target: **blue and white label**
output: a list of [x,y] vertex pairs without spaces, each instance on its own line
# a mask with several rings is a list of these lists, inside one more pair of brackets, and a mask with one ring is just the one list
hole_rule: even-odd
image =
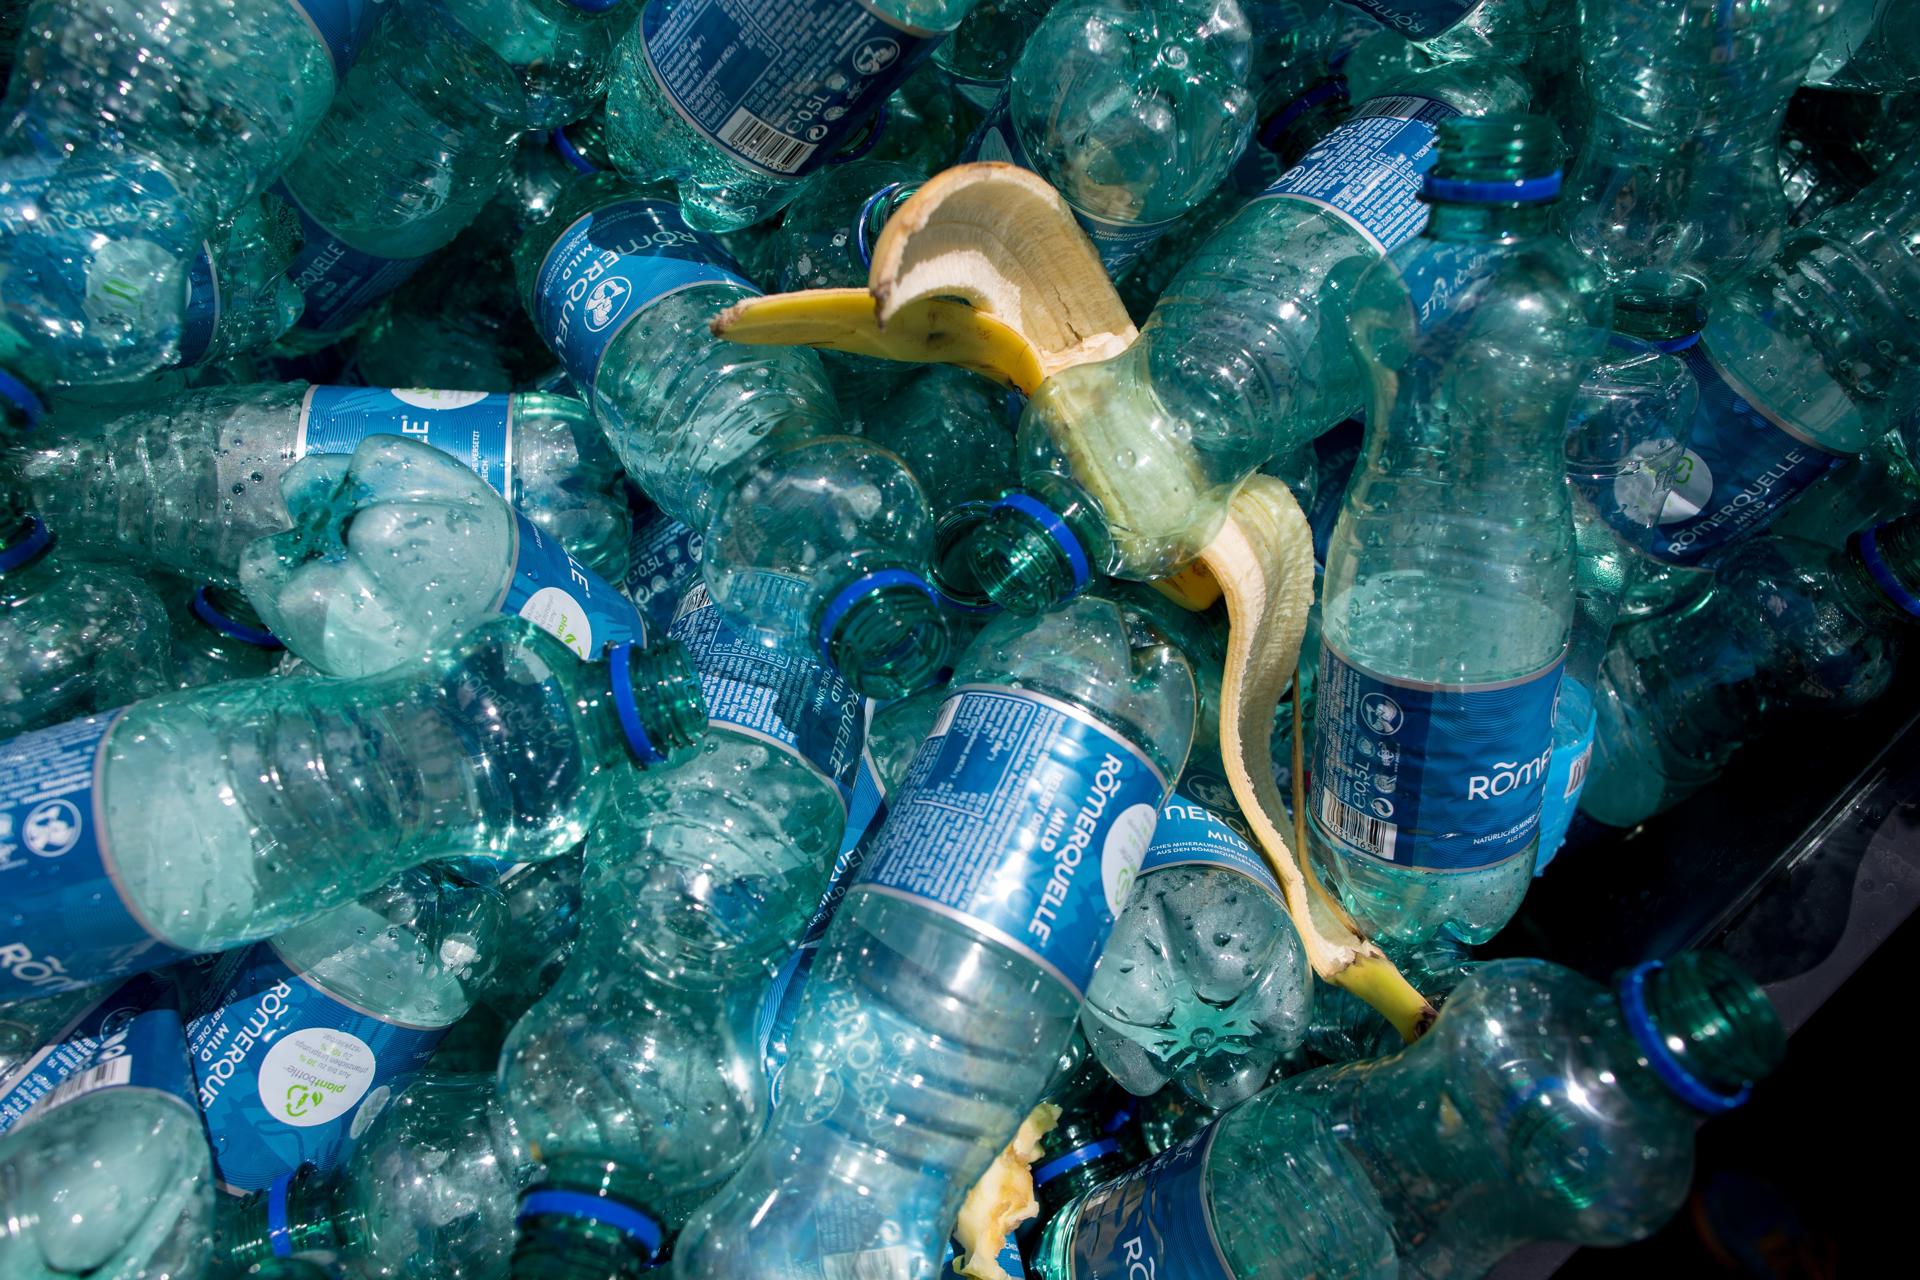
[[1426,173],[1436,161],[1437,125],[1462,113],[1445,102],[1418,95],[1381,96],[1362,103],[1351,118],[1310,149],[1300,161],[1262,194],[1260,198],[1293,198],[1332,212],[1362,234],[1383,256],[1415,237],[1425,226],[1429,209],[1418,197]]
[[323,1174],[335,1167],[399,1088],[426,1063],[447,1028],[403,1025],[343,1003],[287,965],[269,942],[234,952],[211,988],[215,993],[187,1028],[188,1047],[220,1183],[237,1194],[255,1191],[310,1162]]
[[178,366],[191,366],[201,360],[210,348],[221,315],[222,299],[211,245],[203,244],[188,273],[177,361]]
[[703,583],[696,583],[683,599],[668,635],[684,645],[700,675],[710,723],[768,742],[802,761],[832,784],[849,805],[864,744],[865,717],[861,699],[835,671],[807,657],[766,646],[726,621]]
[[175,1098],[197,1111],[192,1075],[188,1066],[184,1032],[175,994],[163,979],[141,974],[113,989],[0,1078],[0,1134],[100,1089],[126,1087],[153,1090]]
[[1443,33],[1455,25],[1483,0],[1344,0],[1408,40],[1424,40]]
[[[1025,1280],[1027,1273],[1016,1240],[1010,1239],[1004,1243],[995,1260],[1000,1269],[1009,1280]],[[970,1280],[955,1269],[959,1254],[958,1242],[950,1241],[944,1255],[940,1280]]]
[[163,942],[138,916],[116,880],[108,847],[100,785],[109,734],[120,712],[83,719],[21,735],[0,746],[0,946],[0,1002],[73,990],[100,980],[168,963],[183,953]]
[[1097,1187],[1083,1201],[1071,1243],[1071,1277],[1082,1280],[1235,1280],[1218,1243],[1205,1186],[1206,1163],[1218,1126],[1212,1125],[1118,1178]]
[[532,310],[536,329],[562,362],[577,388],[591,389],[606,350],[628,324],[664,296],[698,284],[724,282],[751,288],[718,238],[689,228],[675,205],[661,200],[635,199],[611,204],[582,216],[558,235],[536,272]]
[[1597,713],[1586,685],[1570,676],[1565,679],[1557,711],[1558,717],[1568,717],[1573,727],[1571,733],[1562,733],[1556,723],[1556,740],[1546,780],[1540,825],[1540,838],[1534,874],[1542,874],[1562,846],[1571,825],[1591,763],[1597,726]]
[[[1117,280],[1157,241],[1181,221],[1179,217],[1147,223],[1118,222],[1082,210],[1062,190],[1061,194],[1097,251],[1109,274]],[[996,161],[1010,163],[1033,172],[1038,171],[1021,144],[1011,120],[1008,96],[1004,96],[972,135],[962,153],[962,161]]]
[[888,894],[955,918],[1025,956],[1081,998],[1140,867],[1167,792],[1167,780],[1140,748],[1070,704],[1032,691],[980,684],[957,690],[943,706],[933,729],[914,758],[861,877],[863,890]]
[[328,50],[337,80],[343,80],[370,34],[383,0],[291,0],[295,8],[305,16]]
[[699,572],[703,535],[649,505],[635,514],[629,546],[628,568],[625,581],[626,592],[654,632],[666,633],[684,596]]
[[515,524],[514,571],[499,607],[500,612],[526,619],[554,636],[583,659],[598,659],[608,646],[621,643],[646,644],[645,622],[632,602],[614,586],[574,557],[549,534],[516,511],[510,511]]
[[1565,662],[1560,660],[1526,677],[1485,685],[1445,686],[1391,678],[1360,667],[1322,641],[1309,809],[1320,828],[1342,844],[1398,865],[1438,870],[1463,870],[1493,865],[1525,850],[1536,835],[1552,747],[1554,716]]
[[361,320],[371,309],[413,275],[432,255],[396,259],[370,253],[352,246],[317,220],[281,181],[272,190],[295,211],[304,239],[286,274],[301,291],[306,302],[296,327],[307,333],[329,335],[343,333]]
[[1250,834],[1227,780],[1217,770],[1190,765],[1161,809],[1159,820],[1138,873],[1143,876],[1166,867],[1201,866],[1231,871],[1252,881],[1279,901],[1282,892],[1269,867],[1250,842]]
[[303,401],[295,444],[295,456],[351,454],[367,437],[386,433],[425,443],[461,461],[504,497],[511,494],[513,463],[512,397],[507,394],[408,388],[399,389],[335,386],[311,386]]
[[827,162],[945,36],[941,33],[881,15],[857,0],[650,0],[641,16],[641,39],[651,73],[677,111],[697,132],[738,161],[769,175],[800,176]]
[[1824,450],[1797,435],[1784,419],[1757,403],[1714,357],[1703,339],[1680,353],[1698,383],[1699,399],[1687,452],[1675,469],[1672,486],[1649,538],[1649,554],[1669,564],[1692,567],[1710,563],[1718,551],[1764,528],[1796,496],[1847,458]]

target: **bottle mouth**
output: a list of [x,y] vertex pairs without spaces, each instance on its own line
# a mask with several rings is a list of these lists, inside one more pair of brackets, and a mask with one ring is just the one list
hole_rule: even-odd
[[18,418],[25,429],[31,429],[37,426],[45,414],[45,405],[36,393],[23,382],[5,371],[0,371],[0,409],[6,410],[5,415],[9,420]]
[[815,633],[818,655],[864,697],[901,698],[931,684],[946,656],[950,639],[934,588],[919,573],[901,568],[884,568],[863,573],[832,593],[820,613]]
[[611,1280],[644,1274],[655,1263],[667,1236],[661,1223],[645,1210],[600,1190],[590,1192],[538,1184],[521,1194],[516,1217],[517,1238],[511,1262],[511,1275],[517,1280]]
[[856,247],[863,266],[872,268],[872,249],[887,221],[895,210],[918,190],[918,184],[896,181],[882,186],[867,197],[855,219],[854,226]]
[[970,541],[973,574],[989,599],[1014,613],[1037,614],[1081,592],[1092,579],[1092,567],[1085,547],[1064,518],[1029,494],[1014,492],[996,502]]
[[[1910,616],[1920,619],[1920,595],[1899,577],[1893,566],[1888,561],[1883,541],[1889,534],[1889,524],[1884,523],[1871,526],[1854,536],[1854,550],[1863,567],[1894,605]],[[1900,536],[1897,531],[1892,536]]]
[[962,504],[951,509],[940,518],[934,533],[934,551],[931,560],[931,580],[944,606],[959,612],[984,615],[1000,612],[1000,606],[993,601],[982,586],[975,570],[970,543],[992,510],[993,503],[977,501]]
[[572,168],[579,173],[590,174],[601,172],[600,168],[586,157],[571,140],[564,127],[557,127],[550,131],[549,140],[551,146],[566,162]]
[[607,650],[612,700],[630,751],[644,768],[667,763],[671,756],[696,744],[706,732],[707,712],[702,685],[689,655],[680,641],[670,640],[641,650],[631,642],[616,643]]
[[203,584],[194,591],[190,604],[191,613],[201,622],[216,632],[246,644],[266,650],[281,651],[285,646],[260,621],[244,600],[211,584]]
[[1495,114],[1479,117],[1463,117],[1446,121],[1438,131],[1436,160],[1423,179],[1422,198],[1431,202],[1470,204],[1524,205],[1545,203],[1556,199],[1561,191],[1560,141],[1553,123],[1545,117],[1525,114]]
[[1658,1079],[1680,1100],[1701,1113],[1716,1114],[1736,1109],[1750,1099],[1753,1084],[1777,1062],[1785,1037],[1766,995],[1726,959],[1690,952],[1671,963],[1651,960],[1622,973],[1615,988],[1627,1028]]
[[25,567],[45,555],[55,543],[55,537],[51,530],[37,515],[26,515],[0,546],[0,574],[9,573]]

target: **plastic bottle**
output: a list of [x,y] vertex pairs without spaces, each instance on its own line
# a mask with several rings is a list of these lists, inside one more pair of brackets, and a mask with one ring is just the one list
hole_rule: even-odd
[[805,1276],[860,1267],[910,1275],[934,1274],[961,1199],[1046,1090],[1053,1065],[1073,1033],[1079,1000],[1190,740],[1195,696],[1187,661],[1141,618],[1114,601],[1091,597],[1036,620],[1003,617],[980,635],[849,896],[841,904],[812,969],[770,1128],[726,1186],[693,1217],[676,1247],[676,1271],[683,1276]]
[[1054,1127],[1040,1139],[1042,1155],[1031,1167],[1038,1214],[1019,1226],[1018,1237],[1029,1249],[1058,1211],[1084,1193],[1120,1175],[1147,1156],[1133,1111],[1139,1103],[1108,1079],[1104,1069],[1090,1060],[1065,1086],[1052,1092],[1048,1100],[1062,1109]]
[[171,630],[163,601],[137,576],[110,565],[70,557],[59,550],[53,529],[0,488],[0,733],[9,736],[92,713],[106,711],[168,688],[172,678]]
[[186,367],[202,367],[263,348],[286,332],[300,316],[304,301],[298,287],[286,274],[296,255],[300,233],[294,212],[272,195],[245,201],[222,229],[211,239],[189,268],[187,297],[176,365]]
[[1627,970],[1612,989],[1541,960],[1504,960],[1485,965],[1458,989],[1424,1039],[1389,1059],[1293,1076],[1229,1112],[1208,1129],[1061,1211],[1042,1242],[1031,1271],[1046,1280],[1100,1280],[1150,1268],[1238,1280],[1270,1280],[1308,1274],[1483,1274],[1515,1247],[1535,1239],[1613,1246],[1649,1235],[1686,1200],[1698,1118],[1738,1107],[1785,1053],[1785,1033],[1763,993],[1723,957],[1693,953]]
[[[271,675],[284,655],[284,647],[263,624],[242,592],[215,584],[194,585],[172,581],[168,596],[173,638],[174,688],[185,689],[237,679],[254,679]],[[134,699],[120,699],[116,706]]]
[[375,8],[362,0],[244,0],[172,10],[130,10],[115,0],[42,0],[31,6],[3,109],[9,123],[0,155],[0,253],[10,268],[1,319],[6,386],[125,380],[176,362],[186,328],[189,272],[219,223],[272,181],[321,118],[351,63]]
[[1916,55],[1911,24],[1918,15],[1909,0],[1840,0],[1835,19],[1825,28],[1823,43],[1806,78],[1807,84],[1881,94],[1920,89],[1920,56]]
[[1920,617],[1920,520],[1909,516],[1861,532],[1843,551],[1779,536],[1747,542],[1720,567],[1711,593],[1692,607],[1620,630],[1606,655],[1595,692],[1598,720],[1593,767],[1580,803],[1582,813],[1611,826],[1628,827],[1673,806],[1713,779],[1766,718],[1793,708],[1842,711],[1863,705],[1885,692]]
[[464,461],[519,510],[590,566],[619,574],[629,528],[624,498],[616,488],[618,469],[583,403],[545,392],[495,396],[476,392],[291,385],[209,386],[95,421],[82,414],[56,415],[14,452],[11,463],[38,510],[72,543],[201,581],[236,583],[241,555],[253,540],[291,527],[280,486],[291,464],[310,453],[349,454],[371,434],[395,434],[421,439]]
[[496,612],[525,618],[548,630],[582,658],[598,658],[609,645],[648,643],[644,620],[626,597],[500,498],[476,472],[434,447],[394,435],[365,438],[351,455],[309,456],[291,466],[281,480],[292,529],[257,540],[243,555],[240,575],[250,600],[268,627],[287,647],[325,675],[364,676],[387,670],[451,639]]
[[0,1238],[0,1275],[27,1280],[56,1276],[192,1276],[203,1266],[215,1206],[210,1160],[194,1097],[175,992],[163,980],[143,975],[104,994],[33,1056],[0,1076],[0,1184],[7,1188],[7,1230]]
[[911,165],[885,160],[864,159],[827,167],[807,181],[783,215],[762,251],[772,286],[779,293],[812,288],[866,287],[873,246],[886,221],[925,181],[927,173]]
[[1341,0],[1375,19],[1381,26],[1415,44],[1422,54],[1440,60],[1486,59],[1518,66],[1533,51],[1537,35],[1547,25],[1560,0]]
[[[1444,64],[1411,76],[1398,95],[1372,99],[1207,241],[1166,289],[1137,342],[1109,361],[1075,366],[1048,379],[1030,402],[1019,431],[1023,493],[1010,496],[974,542],[977,572],[990,597],[1009,608],[1034,611],[1075,591],[1098,571],[1142,580],[1165,576],[1193,560],[1217,531],[1238,483],[1275,454],[1287,454],[1359,408],[1366,385],[1345,333],[1345,299],[1365,266],[1417,235],[1427,216],[1418,194],[1440,120],[1523,104],[1524,86],[1498,67]],[[1090,488],[1129,498],[1124,522],[1114,521]],[[1095,465],[1104,467],[1097,486],[1088,484]]]
[[1416,942],[1448,929],[1469,942],[1485,941],[1511,917],[1530,883],[1538,841],[1538,823],[1574,606],[1574,542],[1564,473],[1567,420],[1583,376],[1604,347],[1612,308],[1597,271],[1550,233],[1548,219],[1559,186],[1558,139],[1544,116],[1496,116],[1446,122],[1425,192],[1433,213],[1423,236],[1372,269],[1355,286],[1352,326],[1355,349],[1374,379],[1368,434],[1326,556],[1308,825],[1311,853],[1328,884],[1369,935]]
[[443,865],[409,869],[370,893],[224,958],[212,972],[202,1001],[186,1031],[219,1184],[230,1193],[257,1192],[307,1166],[322,1175],[332,1172],[396,1091],[424,1066],[445,1030],[466,1013],[495,963],[494,943],[505,914],[498,892]]
[[722,232],[760,221],[790,201],[804,177],[829,161],[972,7],[972,0],[864,5],[854,0],[759,0],[737,7],[710,0],[649,0],[619,51],[607,98],[608,137],[615,162],[625,172],[650,181],[663,175],[675,181],[690,226]]
[[232,682],[174,694],[13,739],[0,750],[0,777],[11,800],[0,814],[34,856],[0,864],[9,944],[0,949],[0,999],[65,989],[167,962],[184,952],[218,951],[279,933],[432,858],[484,853],[522,861],[554,856],[580,841],[607,791],[632,763],[655,764],[696,742],[706,718],[695,677],[678,652],[616,650],[605,664],[587,664],[533,623],[503,617],[467,633],[461,644],[382,676],[348,682],[307,675]]
[[983,116],[998,105],[1027,38],[1051,9],[1055,0],[978,0],[947,39],[936,48],[931,60],[973,112]]

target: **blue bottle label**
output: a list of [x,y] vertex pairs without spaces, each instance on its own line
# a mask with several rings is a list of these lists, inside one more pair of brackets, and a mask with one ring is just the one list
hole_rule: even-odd
[[507,394],[406,388],[400,389],[334,386],[311,386],[303,402],[295,443],[295,456],[350,454],[370,435],[397,435],[427,444],[462,461],[500,495],[511,496],[513,453],[512,398]]
[[100,780],[109,735],[120,711],[27,733],[0,745],[0,892],[10,924],[0,924],[0,1002],[76,989],[105,978],[162,965],[182,955],[142,921],[117,881],[107,843]]
[[211,345],[221,315],[222,301],[217,274],[210,244],[204,243],[188,272],[186,295],[176,364],[190,367],[204,357]]
[[304,295],[305,305],[296,327],[305,333],[330,335],[344,332],[415,273],[432,255],[395,259],[367,252],[352,246],[318,221],[281,181],[272,190],[293,209],[302,230],[303,240],[286,273]]
[[1579,733],[1568,743],[1554,748],[1546,779],[1540,826],[1540,839],[1535,867],[1535,875],[1543,873],[1563,844],[1572,822],[1591,762],[1598,719],[1589,698],[1574,696],[1574,681],[1568,676],[1567,689],[1563,691],[1561,711],[1567,711],[1576,704],[1585,709]]
[[564,643],[582,659],[597,660],[609,645],[627,643],[644,646],[646,639],[645,621],[631,601],[610,583],[569,554],[558,541],[516,511],[511,511],[516,529],[514,571],[498,609],[503,613],[527,619]]
[[411,1026],[381,1018],[336,999],[287,964],[268,942],[234,952],[209,988],[214,994],[187,1026],[188,1047],[220,1183],[239,1194],[263,1189],[279,1175],[311,1162],[322,1173],[334,1168],[405,1080],[424,1066],[447,1027]]
[[1408,40],[1424,40],[1440,34],[1456,24],[1483,0],[1344,0]]
[[641,38],[651,73],[681,117],[706,139],[741,163],[770,175],[794,178],[825,164],[945,36],[877,13],[857,0],[650,0],[641,16]]
[[1306,513],[1312,533],[1315,561],[1318,568],[1324,568],[1332,533],[1336,525],[1348,484],[1359,459],[1364,440],[1364,424],[1357,419],[1346,419],[1313,441],[1318,477],[1313,503]]
[[382,0],[293,0],[294,5],[307,19],[326,46],[331,58],[336,79],[343,80],[369,35],[379,12]]
[[557,236],[536,274],[532,307],[535,326],[580,389],[592,388],[604,353],[625,327],[662,297],[697,284],[724,282],[751,288],[719,239],[688,227],[675,204],[653,199],[632,199],[611,204],[582,216]]
[[862,889],[892,895],[954,917],[1028,958],[1081,997],[1151,841],[1168,782],[1141,749],[1070,704],[1028,690],[982,685],[959,689],[944,704],[934,727],[913,760],[861,878]]
[[801,760],[834,786],[849,806],[864,744],[864,714],[860,698],[836,672],[804,656],[768,647],[726,621],[702,582],[696,582],[683,599],[668,634],[684,644],[700,676],[710,722],[765,741]]
[[1205,1185],[1206,1163],[1218,1126],[1212,1124],[1144,1164],[1087,1193],[1071,1242],[1071,1277],[1081,1280],[1235,1280],[1217,1241]]
[[1552,744],[1554,715],[1564,666],[1562,659],[1530,675],[1487,685],[1441,686],[1387,677],[1362,668],[1322,641],[1311,783],[1313,814],[1320,826],[1343,844],[1397,865],[1439,870],[1462,870],[1492,865],[1524,850],[1536,834]]
[[1183,866],[1212,866],[1246,877],[1278,900],[1282,892],[1264,860],[1250,842],[1250,835],[1227,780],[1214,770],[1189,766],[1160,810],[1160,817],[1139,869],[1140,876],[1163,868]]
[[[994,1260],[1008,1280],[1025,1280],[1027,1273],[1017,1242],[1010,1238],[1004,1244]],[[940,1280],[970,1280],[955,1269],[960,1252],[958,1243],[950,1240],[944,1255]]]
[[185,1036],[175,994],[163,979],[141,974],[121,984],[58,1031],[34,1053],[0,1077],[0,1134],[90,1093],[106,1088],[142,1088],[167,1094],[198,1112],[185,1046]]
[[649,505],[635,516],[629,547],[628,569],[625,581],[626,593],[643,614],[651,630],[663,634],[670,627],[681,599],[699,572],[702,535]]
[[1765,527],[1796,496],[1847,458],[1824,450],[1796,435],[1784,420],[1757,403],[1713,357],[1704,339],[1679,353],[1698,383],[1699,399],[1687,452],[1676,468],[1673,484],[1651,533],[1648,550],[1654,558],[1679,566],[1699,566],[1730,544]]
[[1374,97],[1361,105],[1350,119],[1314,146],[1260,197],[1297,199],[1331,211],[1359,232],[1384,256],[1420,233],[1427,219],[1427,206],[1418,199],[1424,176],[1436,160],[1437,125],[1462,113],[1443,101],[1416,95]]
[[[1150,247],[1182,220],[1178,217],[1149,223],[1126,223],[1105,219],[1081,209],[1062,193],[1076,219],[1093,244],[1109,274],[1118,280]],[[1005,94],[970,138],[960,157],[965,161],[1000,161],[1038,172],[1020,142],[1010,118],[1009,99]]]

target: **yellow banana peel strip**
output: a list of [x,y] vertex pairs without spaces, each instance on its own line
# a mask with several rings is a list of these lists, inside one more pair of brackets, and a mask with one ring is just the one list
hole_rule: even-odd
[[1053,1103],[1042,1102],[1033,1109],[1012,1140],[969,1191],[956,1220],[953,1237],[959,1248],[954,1261],[955,1273],[981,1280],[1010,1280],[997,1259],[1014,1228],[1039,1214],[1031,1168],[1043,1153],[1039,1140],[1056,1126],[1062,1109]]

